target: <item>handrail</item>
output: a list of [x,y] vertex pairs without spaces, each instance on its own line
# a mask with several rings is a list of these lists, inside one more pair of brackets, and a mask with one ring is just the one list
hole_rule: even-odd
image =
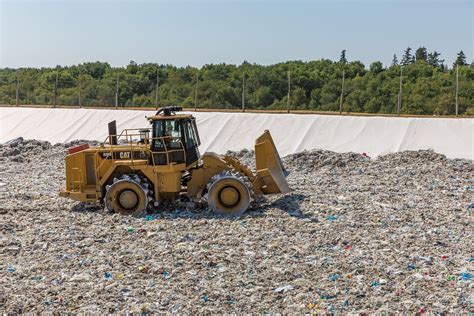
[[[177,152],[183,152],[184,161],[186,164],[186,151],[183,142],[181,141],[181,137],[163,136],[159,137],[145,137],[134,141],[133,137],[143,136],[143,133],[129,133],[132,131],[138,131],[146,129],[144,128],[135,128],[133,129],[123,129],[119,135],[108,135],[105,139],[101,146],[96,148],[96,154],[98,153],[100,148],[108,148],[107,152],[110,156],[102,160],[95,170],[97,178],[99,175],[99,171],[110,157],[111,161],[119,160],[114,157],[114,153],[117,152],[123,151],[123,147],[130,145],[130,159],[132,164],[134,164],[134,160],[133,153],[137,151],[136,147],[140,147],[140,150],[145,151],[149,160],[150,158],[154,167],[156,162],[153,158],[153,154],[159,153],[160,154],[165,154],[166,158],[166,163],[170,165],[170,153]],[[157,140],[162,146],[164,151],[153,151],[151,147],[152,142]],[[122,139],[123,143],[115,145],[111,144],[111,139],[116,136],[117,142]],[[179,145],[179,148],[170,148],[170,144],[173,142]],[[122,149],[116,148],[121,146]]]

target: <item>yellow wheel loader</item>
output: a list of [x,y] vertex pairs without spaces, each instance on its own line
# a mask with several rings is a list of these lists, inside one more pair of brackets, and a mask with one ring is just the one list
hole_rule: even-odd
[[255,144],[256,166],[255,173],[231,156],[220,156],[214,153],[204,153],[201,158],[198,148],[200,141],[195,118],[191,115],[177,113],[183,109],[179,107],[167,107],[161,109],[153,116],[147,118],[151,125],[151,128],[125,129],[118,135],[115,121],[109,123],[109,134],[105,141],[99,146],[91,148],[86,144],[69,149],[66,158],[66,188],[60,192],[60,196],[83,202],[103,202],[108,210],[128,215],[138,215],[165,202],[187,201],[187,203],[206,203],[215,212],[227,215],[239,215],[247,210],[255,196],[277,193],[286,193],[290,190],[285,178],[287,174],[284,168],[271,136],[267,130],[257,139]]

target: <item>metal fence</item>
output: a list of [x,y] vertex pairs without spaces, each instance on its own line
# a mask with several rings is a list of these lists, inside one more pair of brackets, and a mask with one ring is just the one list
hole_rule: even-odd
[[[106,107],[111,108],[136,107],[157,108],[161,106],[159,91],[159,78],[157,75],[156,87],[147,105],[137,105],[130,101],[124,102],[120,99],[119,76],[116,80],[115,85],[107,95],[96,98],[84,98],[81,92],[81,87],[77,86],[76,93],[67,95],[61,94],[58,85],[58,76],[56,75],[55,83],[50,93],[44,93],[40,95],[30,96],[32,95],[22,96],[22,90],[21,83],[17,76],[15,86],[15,93],[8,99],[0,100],[0,104],[5,104],[18,106],[23,105],[40,105],[56,107],[62,106],[85,107]],[[292,91],[292,82],[291,71],[287,71],[287,85],[286,110],[282,107],[277,110],[284,110],[288,113],[293,112],[301,112],[301,110],[296,110],[296,105],[292,103],[291,93]],[[399,87],[395,106],[396,112],[385,114],[391,114],[400,115],[403,105],[403,86],[404,80],[403,67],[400,67]],[[246,105],[247,91],[246,80],[247,76],[244,72],[242,76],[241,99],[241,104],[232,106],[231,109],[244,111],[253,110]],[[456,67],[455,77],[453,89],[454,94],[453,103],[455,117],[459,115],[459,67]],[[187,106],[196,110],[201,109],[200,104],[201,100],[199,94],[199,71],[195,78],[194,89],[193,103]],[[333,111],[342,115],[345,101],[345,73],[342,69],[341,92],[338,100],[339,106],[338,111]],[[211,109],[222,109],[222,107],[214,107]],[[323,112],[316,110],[308,111],[311,112]]]

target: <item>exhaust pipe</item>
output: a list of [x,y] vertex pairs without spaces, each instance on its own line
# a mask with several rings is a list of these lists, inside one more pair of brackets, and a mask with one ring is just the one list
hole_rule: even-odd
[[109,141],[110,145],[116,145],[118,144],[117,139],[117,129],[116,122],[115,120],[109,123],[108,124]]

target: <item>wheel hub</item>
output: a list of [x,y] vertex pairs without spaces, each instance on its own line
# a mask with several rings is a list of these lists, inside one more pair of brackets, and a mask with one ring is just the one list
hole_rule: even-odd
[[240,197],[240,193],[239,192],[236,188],[229,186],[222,188],[219,194],[219,198],[222,204],[229,207],[235,206],[239,201]]
[[136,193],[134,191],[130,190],[125,190],[120,193],[119,198],[119,202],[122,207],[126,209],[131,209],[135,207],[137,205],[138,201],[138,197]]

